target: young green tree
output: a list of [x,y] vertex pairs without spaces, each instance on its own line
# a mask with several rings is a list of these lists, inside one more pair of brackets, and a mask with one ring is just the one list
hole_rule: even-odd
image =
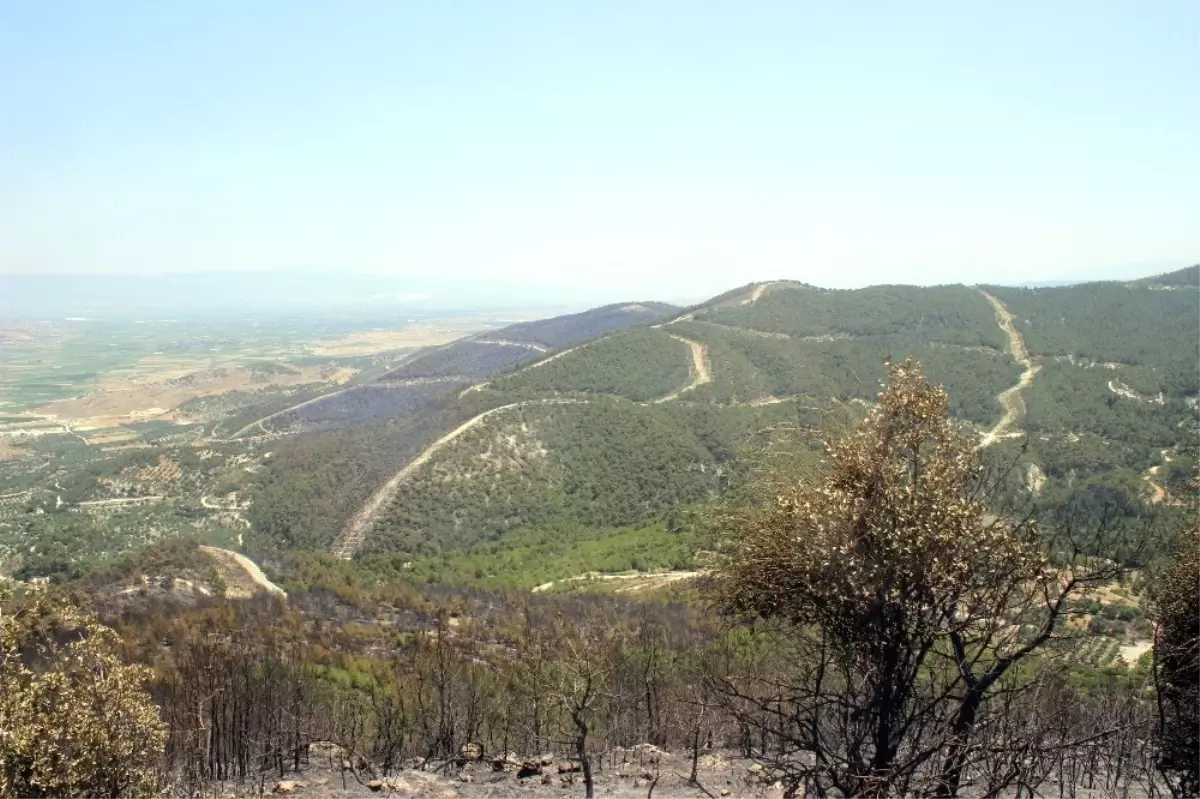
[[[994,792],[1019,775],[1021,753],[1051,731],[1022,728],[1020,744],[995,739],[996,714],[1020,712],[1019,696],[1034,685],[1033,669],[1017,667],[1059,635],[1072,598],[1087,585],[1110,580],[1122,569],[1118,562],[1085,557],[1096,541],[1083,542],[1067,523],[1051,553],[1033,520],[990,512],[987,493],[995,483],[984,468],[974,438],[949,418],[946,391],[928,383],[914,364],[892,365],[878,404],[853,431],[824,441],[828,464],[823,475],[803,480],[778,495],[772,507],[733,518],[731,555],[716,583],[726,610],[739,618],[767,618],[780,624],[796,648],[783,677],[725,679],[720,686],[732,710],[775,742],[761,756],[787,783],[816,793],[861,796],[916,795],[954,796],[973,781]],[[1005,752],[1013,763],[997,764]]]
[[19,602],[0,592],[0,797],[75,796],[148,796],[154,793],[165,736],[164,727],[144,685],[152,674],[144,667],[124,665],[117,654],[119,641],[115,633],[90,614],[64,601],[39,592]]

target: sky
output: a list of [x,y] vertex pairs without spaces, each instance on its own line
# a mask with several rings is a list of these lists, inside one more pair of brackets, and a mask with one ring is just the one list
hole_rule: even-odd
[[312,270],[566,287],[579,292],[645,298],[698,298],[753,281],[786,277],[833,288],[885,283],[1008,282],[1139,276],[1200,261],[1200,5],[1193,0],[968,3],[956,2],[602,2],[207,0],[164,2],[0,0],[0,274],[128,274]]

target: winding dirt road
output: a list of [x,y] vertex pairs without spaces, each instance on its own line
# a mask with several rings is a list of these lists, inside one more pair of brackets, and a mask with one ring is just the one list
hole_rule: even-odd
[[677,399],[680,395],[712,381],[709,364],[707,347],[703,343],[668,332],[670,337],[689,346],[692,360],[689,370],[690,375],[689,382],[679,389],[654,401],[657,404]]
[[[586,345],[585,343],[555,353],[525,366],[508,375],[514,377],[535,368],[543,366],[575,351]],[[524,346],[545,353],[550,351],[545,348],[537,345],[516,342],[510,342],[502,340],[491,340],[480,343],[504,344],[510,344],[514,346]],[[490,385],[492,381],[485,381],[468,386],[457,395],[461,398],[468,394],[482,390]]]
[[[785,333],[759,330],[742,326],[714,322],[707,320],[700,320],[695,323],[741,334],[764,338],[787,340],[793,340],[793,337]],[[823,336],[821,337],[800,337],[794,340],[832,340],[843,337],[848,338],[848,336]]]
[[1156,505],[1161,503],[1165,500],[1167,495],[1165,489],[1153,480],[1157,476],[1160,466],[1154,466],[1149,469],[1147,475],[1143,478],[1150,488],[1152,493],[1150,499],[1150,503]]
[[1163,465],[1169,464],[1174,460],[1171,456],[1172,448],[1160,450],[1160,457],[1164,463],[1150,467],[1144,474],[1142,478],[1151,490],[1150,503],[1156,505],[1168,500],[1168,504],[1175,504],[1163,486],[1158,483],[1159,475]]
[[982,450],[1003,438],[1013,437],[1021,434],[1010,432],[1025,411],[1025,406],[1020,392],[1030,385],[1041,367],[1032,361],[1022,337],[1013,324],[1013,315],[1002,302],[995,297],[980,289],[980,293],[993,305],[998,325],[1008,337],[1010,352],[1015,360],[1023,366],[1024,370],[1016,384],[997,395],[997,400],[1004,409],[1004,414],[998,423],[989,431],[984,434],[979,445]]
[[200,545],[197,550],[209,556],[228,568],[235,568],[243,572],[253,584],[269,593],[286,600],[286,592],[267,578],[258,565],[244,555],[233,551],[205,545]]
[[71,428],[70,424],[64,421],[59,424],[67,434],[71,435],[81,440],[86,445],[90,445],[90,443],[86,437]]
[[536,368],[543,366],[567,355],[580,349],[587,345],[585,343],[555,353],[550,356],[527,365],[512,373],[511,376],[515,376]]
[[708,575],[709,571],[685,570],[666,570],[664,571],[633,571],[606,573],[593,571],[570,577],[543,583],[532,588],[530,593],[543,593],[550,590],[556,586],[589,581],[607,582],[612,581],[626,582],[628,584],[617,588],[613,593],[631,593],[658,588],[683,580],[692,579]]
[[264,426],[266,422],[290,412],[306,407],[312,404],[350,391],[354,386],[350,386],[312,398],[267,415],[244,426],[222,441],[232,441],[237,439],[257,426],[263,433],[269,436],[270,432]]
[[543,353],[549,352],[547,347],[531,342],[514,341],[505,339],[489,339],[481,338],[479,339],[468,339],[468,343],[474,343],[523,348],[532,350]]
[[1157,396],[1151,397],[1142,396],[1131,389],[1119,381],[1111,378],[1106,385],[1113,394],[1139,402],[1161,405],[1165,404],[1165,396],[1161,391]]
[[[210,502],[208,495],[203,495],[200,500],[201,506],[207,509],[218,511],[219,514],[226,514],[247,529],[252,529],[252,524],[241,513],[242,509],[235,504],[231,507],[225,506],[215,501]],[[240,542],[240,533],[239,535],[239,544]]]
[[[267,415],[244,426],[225,439],[215,439],[219,441],[229,442],[234,440],[256,427],[260,427],[263,434],[270,435],[269,431],[263,426],[266,422],[287,413],[346,392],[359,386],[350,385],[310,399]],[[427,355],[434,350],[441,349],[441,347],[428,347],[403,356],[390,366],[391,371],[407,365]],[[216,428],[214,425],[214,436]]]
[[768,289],[778,284],[783,281],[770,281],[757,285],[754,289],[749,298],[742,301],[740,305],[748,305],[756,303]]
[[349,521],[332,546],[332,553],[347,560],[352,557],[361,546],[367,534],[383,510],[394,497],[402,483],[446,445],[492,416],[515,408],[534,405],[561,404],[586,404],[586,400],[572,399],[543,399],[523,401],[500,406],[481,413],[458,426],[432,443],[388,480]]
[[666,326],[678,323],[690,321],[694,321],[695,311],[690,311],[670,320],[658,323],[650,326],[653,329],[660,329]]
[[84,508],[128,505],[132,505],[155,502],[164,498],[160,495],[148,495],[144,496],[117,498],[98,500],[83,501],[75,503],[75,506]]
[[267,415],[244,426],[223,441],[227,442],[239,439],[242,435],[258,427],[264,435],[280,435],[267,430],[265,423],[271,420],[321,401],[358,389],[392,389],[417,385],[453,382],[461,382],[465,379],[460,376],[446,376],[442,377],[431,377],[413,378],[382,382],[356,384],[312,398]]

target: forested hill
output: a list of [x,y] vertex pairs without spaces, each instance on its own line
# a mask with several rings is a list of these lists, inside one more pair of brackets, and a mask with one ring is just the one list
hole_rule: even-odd
[[354,385],[297,402],[281,410],[279,404],[248,408],[224,426],[236,436],[248,434],[287,435],[333,431],[380,420],[406,419],[421,414],[435,413],[445,400],[475,382],[544,357],[553,352],[611,332],[662,321],[679,310],[669,304],[648,302],[610,305],[574,314],[520,323],[419,351],[388,371]]
[[497,372],[529,362],[555,350],[566,348],[611,332],[661,321],[677,310],[674,306],[661,303],[632,303],[606,306],[584,312],[517,324],[454,342],[421,355],[384,376],[383,380],[454,375],[472,378],[486,377]]
[[1151,276],[1134,281],[1134,285],[1162,290],[1165,287],[1200,287],[1200,265],[1194,265],[1172,272]]
[[[680,529],[679,512],[710,501],[738,483],[746,453],[776,433],[814,428],[836,414],[853,415],[874,400],[888,357],[918,359],[929,378],[947,387],[953,413],[976,430],[990,455],[1020,457],[1028,489],[1040,501],[1117,505],[1131,520],[1154,504],[1174,501],[1190,464],[1194,464],[1200,323],[1199,268],[1141,280],[1049,288],[877,286],[858,290],[829,290],[786,281],[745,286],[684,313],[653,303],[607,307],[573,317],[518,325],[428,353],[396,369],[385,380],[462,378],[436,402],[412,412],[291,443],[277,443],[250,507],[259,546],[333,547],[341,554],[400,552],[405,557],[458,557],[487,551],[498,560],[511,542],[538,540],[596,540],[619,530]],[[686,565],[688,543],[659,548],[671,552],[669,565]],[[510,362],[483,358],[491,350],[506,352]]]
[[513,324],[493,334],[496,338],[540,344],[551,349],[566,348],[595,337],[636,324],[651,324],[665,318],[678,311],[676,306],[659,302],[638,302],[603,306],[579,313],[560,316],[549,319]]

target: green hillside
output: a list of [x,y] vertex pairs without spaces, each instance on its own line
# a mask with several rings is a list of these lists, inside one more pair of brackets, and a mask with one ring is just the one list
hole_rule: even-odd
[[704,308],[695,314],[697,319],[761,331],[782,334],[795,338],[837,335],[880,337],[908,334],[920,340],[1003,349],[1005,338],[997,328],[991,307],[977,291],[963,286],[914,287],[910,286],[878,286],[857,290],[832,290],[787,283],[768,289],[756,302]]
[[601,399],[584,404],[521,407],[496,417],[455,442],[402,487],[368,545],[371,550],[394,549],[417,553],[455,551],[474,543],[493,539],[522,526],[564,518],[593,527],[620,527],[660,516],[673,506],[706,500],[716,491],[718,474],[713,456],[689,428],[660,409]]
[[1164,391],[1177,397],[1196,394],[1197,346],[1197,321],[1200,317],[1200,290],[1179,285],[1165,290],[1152,283],[1095,283],[1068,287],[1039,289],[988,288],[1011,309],[1031,355],[1086,366],[1108,367],[1135,390],[1149,394]]
[[686,345],[672,338],[668,333],[652,328],[638,328],[612,334],[546,362],[519,371],[494,382],[495,388],[502,391],[529,391],[550,393],[573,392],[616,395],[636,401],[647,401],[665,395],[686,382],[688,375],[688,353]]
[[1009,307],[1031,355],[1042,368],[1026,394],[1028,428],[1038,435],[1075,437],[1089,434],[1122,452],[1124,465],[1142,471],[1160,462],[1162,448],[1177,448],[1195,437],[1196,404],[1200,377],[1200,292],[1197,288],[1200,266],[1130,283],[1096,283],[1041,289],[988,288]]
[[1144,278],[1134,281],[1134,284],[1152,287],[1200,287],[1200,265],[1195,265],[1167,273],[1165,273]]
[[724,403],[748,402],[768,397],[804,397],[809,399],[872,400],[885,373],[885,357],[900,359],[911,356],[920,361],[931,378],[946,385],[951,392],[952,411],[962,418],[982,424],[993,423],[1002,411],[995,398],[1001,390],[1013,384],[1022,370],[1001,350],[981,346],[969,347],[922,339],[916,332],[852,337],[845,334],[825,334],[825,339],[764,336],[746,328],[721,326],[701,320],[671,325],[671,329],[708,345],[713,369],[713,382],[696,390],[688,399]]
[[[638,550],[675,553],[652,561],[686,562],[679,551],[700,545],[664,520],[721,496],[771,431],[801,431],[822,425],[834,414],[859,414],[874,398],[888,358],[918,360],[928,376],[948,389],[952,412],[986,439],[996,460],[1020,460],[1029,498],[1054,508],[1080,500],[1090,507],[1109,504],[1131,520],[1174,500],[1195,453],[1200,301],[1192,270],[1127,284],[1102,283],[1043,289],[884,286],[838,292],[785,282],[734,290],[669,322],[653,313],[645,325],[615,332],[512,369],[470,390],[451,394],[436,409],[359,432],[281,447],[263,479],[252,512],[262,545],[328,547],[390,474],[422,455],[380,501],[356,550],[367,555],[399,554],[430,580],[477,571],[495,584],[522,584],[597,559],[596,568],[630,568],[630,559],[603,541],[638,541]],[[533,542],[555,543],[551,560],[532,555]],[[1012,314],[1012,342],[999,311]]]

